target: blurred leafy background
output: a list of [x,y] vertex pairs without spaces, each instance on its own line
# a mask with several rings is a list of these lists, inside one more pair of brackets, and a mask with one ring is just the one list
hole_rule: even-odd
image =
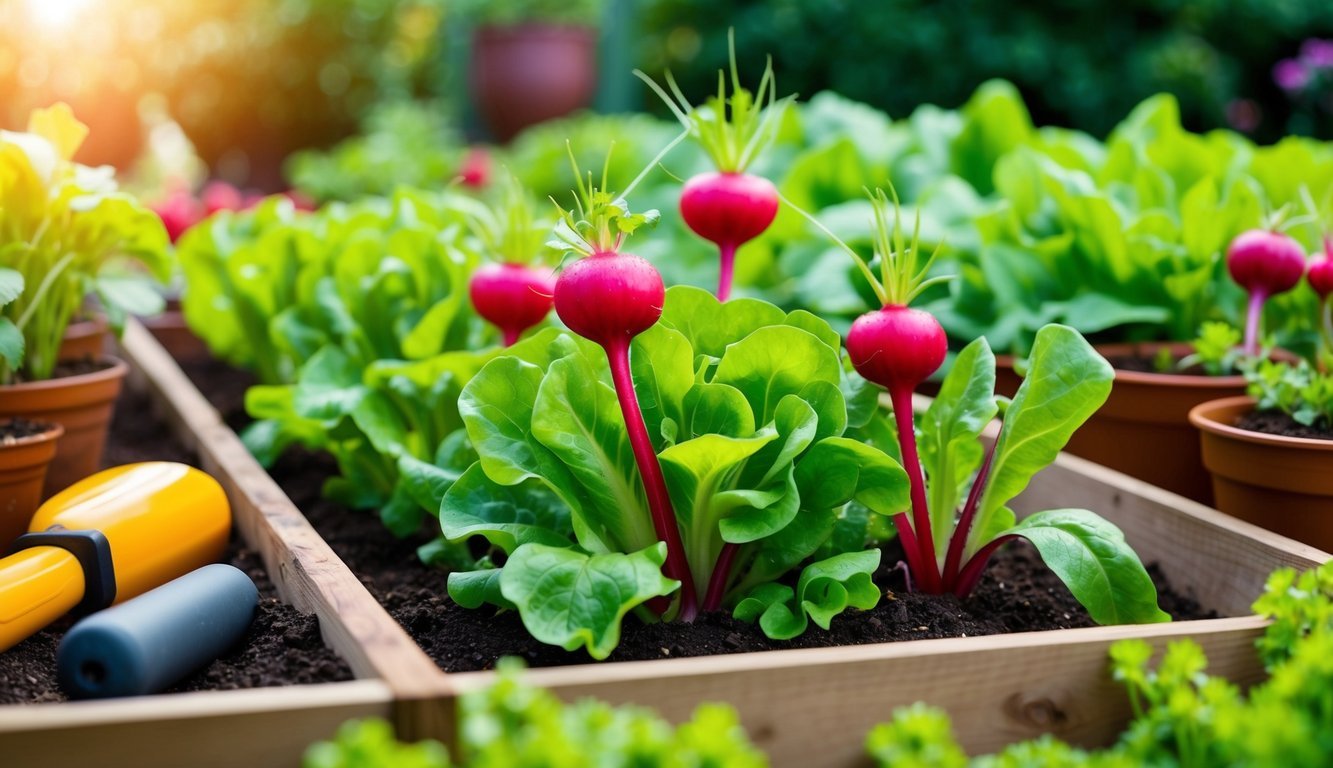
[[[1333,138],[1333,63],[1318,72],[1278,64],[1297,60],[1307,38],[1333,37],[1333,2],[1326,0],[688,0],[579,0],[573,15],[602,19],[602,80],[597,107],[605,112],[659,107],[629,73],[635,65],[655,74],[670,67],[688,93],[707,92],[726,57],[726,30],[734,26],[743,69],[756,74],[765,55],[772,55],[781,89],[808,97],[828,88],[902,118],[923,102],[956,108],[986,79],[1001,77],[1016,84],[1038,123],[1064,125],[1103,135],[1136,104],[1153,93],[1167,90],[1178,98],[1184,124],[1195,131],[1228,126],[1265,142],[1289,132]],[[81,161],[128,166],[143,144],[145,103],[177,120],[216,176],[266,189],[282,187],[281,161],[299,147],[327,147],[362,128],[381,129],[385,118],[366,118],[376,106],[418,98],[437,112],[442,141],[454,130],[484,139],[466,104],[464,71],[471,24],[569,7],[545,0],[0,0],[0,127],[16,128],[31,108],[65,99],[94,129]]]

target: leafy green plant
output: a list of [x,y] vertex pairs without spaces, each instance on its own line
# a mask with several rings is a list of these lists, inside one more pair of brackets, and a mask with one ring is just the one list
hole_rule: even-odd
[[[876,393],[843,365],[838,335],[806,312],[787,313],[755,299],[721,303],[698,288],[678,287],[668,290],[661,321],[634,340],[630,358],[635,389],[644,400],[643,417],[667,483],[688,566],[705,610],[762,599],[764,610],[739,609],[776,637],[798,635],[810,620],[823,626],[848,607],[872,608],[879,595],[868,579],[879,563],[879,551],[866,549],[867,519],[848,510],[851,500],[889,515],[906,504],[906,482],[895,460],[857,437],[876,417]],[[551,329],[519,343],[491,362],[465,387],[458,405],[480,459],[445,493],[440,526],[450,541],[483,536],[505,564],[494,569],[450,574],[449,594],[469,608],[487,602],[517,609],[534,637],[571,650],[581,647],[601,659],[617,646],[622,616],[632,611],[649,620],[658,612],[646,606],[677,591],[679,584],[659,574],[666,555],[654,526],[607,366],[597,345]],[[790,571],[800,573],[797,589],[775,582]]]
[[457,4],[459,11],[475,24],[502,26],[530,23],[575,24],[590,25],[598,22],[605,6],[605,0],[464,0]]
[[897,710],[892,721],[876,727],[867,739],[867,749],[880,766],[912,765],[921,768],[1128,768],[1147,765],[1186,768],[1289,766],[1303,768],[1327,765],[1333,754],[1333,707],[1328,692],[1333,682],[1333,563],[1302,573],[1283,568],[1272,574],[1254,610],[1272,621],[1256,645],[1271,677],[1246,692],[1232,682],[1205,674],[1207,661],[1201,648],[1190,639],[1171,643],[1153,668],[1154,648],[1141,639],[1122,640],[1111,647],[1112,676],[1126,686],[1135,718],[1113,748],[1087,753],[1047,736],[1012,746],[995,755],[968,759],[953,737],[947,714],[923,705]]
[[417,530],[427,510],[437,510],[443,489],[473,459],[463,434],[456,400],[463,386],[494,353],[495,334],[473,312],[467,298],[468,278],[480,261],[479,244],[469,233],[467,213],[475,203],[452,196],[403,190],[390,199],[371,198],[352,205],[334,204],[316,213],[298,212],[285,200],[269,200],[251,212],[218,214],[183,237],[179,252],[189,285],[184,302],[186,318],[219,358],[256,371],[262,384],[247,391],[246,409],[256,420],[242,435],[248,447],[266,464],[294,442],[331,453],[340,473],[325,483],[325,494],[355,508],[375,508],[391,531],[401,535]]
[[1181,359],[1178,363],[1170,360],[1166,370],[1159,368],[1160,372],[1169,372],[1173,368],[1186,369],[1196,365],[1200,365],[1208,376],[1221,376],[1233,374],[1237,369],[1242,353],[1240,346],[1242,336],[1239,330],[1224,322],[1205,322],[1201,328],[1199,336],[1192,344],[1193,350],[1191,354]]
[[1257,409],[1261,411],[1280,411],[1302,425],[1333,430],[1333,374],[1320,372],[1304,359],[1295,364],[1262,359],[1246,371],[1248,393],[1257,400]]
[[487,688],[463,694],[458,714],[458,762],[451,762],[442,744],[429,741],[403,746],[393,740],[391,728],[382,721],[353,721],[343,726],[333,741],[314,744],[307,750],[303,768],[555,768],[559,766],[634,766],[638,768],[764,768],[769,764],[764,755],[751,745],[733,710],[722,704],[702,704],[689,721],[674,727],[646,708],[608,705],[590,698],[566,705],[549,692],[523,683],[518,673],[521,664],[502,663],[498,680]]
[[896,196],[890,233],[889,199],[877,189],[873,199],[874,257],[881,267],[878,276],[857,252],[824,229],[864,274],[882,308],[858,317],[847,336],[851,364],[867,379],[887,389],[894,413],[900,455],[911,486],[911,509],[892,518],[912,577],[919,590],[968,596],[975,588],[994,552],[1017,537],[1029,540],[1097,623],[1169,621],[1169,616],[1157,607],[1155,586],[1118,528],[1087,510],[1064,509],[1039,512],[1019,521],[1006,505],[1021,493],[1035,474],[1053,462],[1074,431],[1104,403],[1110,392],[1114,371],[1074,329],[1050,324],[1037,332],[1026,378],[1004,410],[999,434],[987,451],[977,442],[983,429],[1001,410],[994,392],[996,360],[985,338],[979,338],[960,351],[937,396],[924,415],[918,440],[911,397],[915,387],[937,370],[945,358],[946,343],[940,323],[928,312],[908,305],[932,284],[949,278],[928,275],[939,250],[924,258],[919,239],[919,220],[908,245]]
[[166,232],[158,216],[118,189],[111,168],[90,168],[71,161],[87,134],[87,128],[76,120],[67,105],[59,105],[32,113],[26,133],[0,132],[0,282],[0,302],[4,316],[0,328],[0,383],[50,378],[65,329],[87,297],[96,296],[114,329],[121,328],[129,314],[152,314],[162,309],[162,299],[152,286],[152,277],[163,282],[170,274]]

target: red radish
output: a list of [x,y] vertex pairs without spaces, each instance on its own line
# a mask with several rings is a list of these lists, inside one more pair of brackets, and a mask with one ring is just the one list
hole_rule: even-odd
[[224,181],[213,181],[204,186],[200,197],[207,215],[211,215],[221,210],[241,210],[245,205],[245,197],[239,189]]
[[680,199],[681,217],[692,231],[718,246],[720,254],[719,300],[726,301],[730,294],[736,249],[765,232],[776,216],[779,202],[776,188],[768,179],[744,173],[730,172],[710,172],[693,176],[683,187]]
[[1300,244],[1291,237],[1272,230],[1259,229],[1245,232],[1234,239],[1228,248],[1227,266],[1232,279],[1250,293],[1247,316],[1244,350],[1247,355],[1257,355],[1259,351],[1259,330],[1264,302],[1272,296],[1289,290],[1296,286],[1305,272],[1306,255]]
[[310,212],[316,211],[318,207],[314,200],[300,191],[294,189],[290,189],[281,193],[291,201],[295,209],[299,211]]
[[478,269],[472,276],[469,287],[469,295],[477,314],[501,329],[505,347],[514,344],[525,331],[545,319],[552,306],[554,291],[554,276],[549,268],[507,262],[488,264]]
[[698,614],[698,597],[666,483],[634,389],[629,357],[631,340],[657,322],[662,312],[665,290],[660,273],[645,259],[618,251],[626,235],[642,226],[656,224],[657,213],[630,214],[622,198],[606,192],[607,167],[603,171],[601,187],[595,186],[590,178],[585,182],[575,164],[574,171],[579,184],[575,212],[562,210],[562,219],[555,236],[582,258],[564,267],[555,283],[554,304],[558,316],[572,331],[604,348],[635,461],[644,487],[655,533],[668,549],[663,574],[681,582],[679,619],[689,622]]
[[1315,255],[1309,264],[1306,276],[1311,287],[1318,294],[1321,299],[1326,299],[1333,294],[1333,237],[1324,237],[1324,253]]
[[474,190],[479,190],[485,188],[489,182],[492,164],[490,154],[483,147],[472,147],[467,150],[462,161],[458,175],[463,185]]
[[162,220],[173,245],[189,229],[205,217],[205,211],[201,203],[186,189],[182,187],[174,190],[164,199],[154,205],[153,209]]
[[886,388],[892,402],[901,457],[910,484],[911,512],[895,516],[893,521],[903,546],[908,568],[922,590],[931,593],[944,592],[945,584],[934,544],[924,476],[917,447],[912,401],[915,388],[935,372],[944,361],[947,351],[947,336],[937,319],[927,312],[908,306],[928,286],[950,278],[927,276],[939,249],[922,262],[919,241],[919,212],[910,247],[905,242],[898,199],[893,196],[894,222],[890,228],[887,215],[889,199],[881,189],[871,197],[875,235],[875,251],[880,259],[880,275],[876,275],[864,260],[809,213],[796,209],[852,257],[883,307],[860,316],[853,324],[847,336],[847,351],[855,369],[865,378]]
[[[718,171],[700,174],[687,181],[681,193],[680,208],[682,218],[692,231],[718,246],[720,258],[718,299],[725,302],[731,293],[736,249],[763,233],[772,223],[778,210],[779,196],[773,184],[766,179],[745,172],[772,138],[782,111],[774,108],[778,103],[770,60],[754,94],[741,87],[735,57],[734,35],[730,35],[731,96],[727,95],[725,74],[719,71],[719,90],[702,109],[695,108],[682,93],[669,72],[665,76],[671,95],[641,71],[634,71],[665,102],[685,128],[703,147]],[[790,99],[782,99],[783,110]]]

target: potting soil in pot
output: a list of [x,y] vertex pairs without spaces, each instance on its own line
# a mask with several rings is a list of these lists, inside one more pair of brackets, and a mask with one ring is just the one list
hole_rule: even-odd
[[1322,427],[1316,424],[1312,426],[1301,424],[1285,413],[1274,411],[1254,411],[1241,416],[1236,425],[1240,429],[1287,437],[1312,439],[1333,440],[1333,429]]
[[[260,600],[253,624],[242,643],[222,657],[173,687],[171,691],[217,690],[275,686],[348,680],[352,677],[349,666],[322,642],[316,616],[303,614],[280,601],[257,553],[246,548],[243,542],[233,538],[225,560],[249,575],[260,591]],[[0,654],[0,704],[62,701],[66,698],[57,685],[55,658],[59,641],[72,622],[67,618]],[[168,460],[196,464],[195,457],[170,438],[166,425],[152,415],[151,404],[145,396],[126,391],[120,397],[103,463],[109,466],[152,460]]]
[[[902,558],[895,544],[886,550],[876,581],[885,591],[885,598],[871,611],[847,613],[834,619],[828,632],[814,627],[792,641],[770,641],[756,625],[735,620],[727,613],[705,614],[692,624],[644,624],[632,618],[624,620],[621,643],[607,661],[622,661],[984,635],[1094,626],[1086,612],[1024,541],[1003,548],[993,560],[976,592],[965,602],[951,596],[930,596],[908,591],[901,574],[890,567]],[[447,598],[445,572],[422,565],[415,549],[430,540],[426,534],[401,540],[392,536],[372,512],[351,510],[321,497],[322,484],[337,471],[329,457],[291,448],[269,471],[327,542],[391,614],[444,670],[453,672],[489,669],[503,656],[521,656],[531,667],[589,663],[584,652],[568,652],[532,639],[515,612],[464,609]],[[186,372],[234,428],[247,422],[243,409],[243,390],[253,379],[215,363],[186,366]],[[1150,567],[1162,608],[1178,620],[1214,618],[1217,614],[1171,589],[1155,566]]]

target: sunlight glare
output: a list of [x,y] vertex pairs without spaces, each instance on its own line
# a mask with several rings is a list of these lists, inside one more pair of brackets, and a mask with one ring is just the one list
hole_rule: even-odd
[[92,0],[26,0],[27,11],[30,17],[36,24],[49,29],[53,29],[68,26],[91,4]]

